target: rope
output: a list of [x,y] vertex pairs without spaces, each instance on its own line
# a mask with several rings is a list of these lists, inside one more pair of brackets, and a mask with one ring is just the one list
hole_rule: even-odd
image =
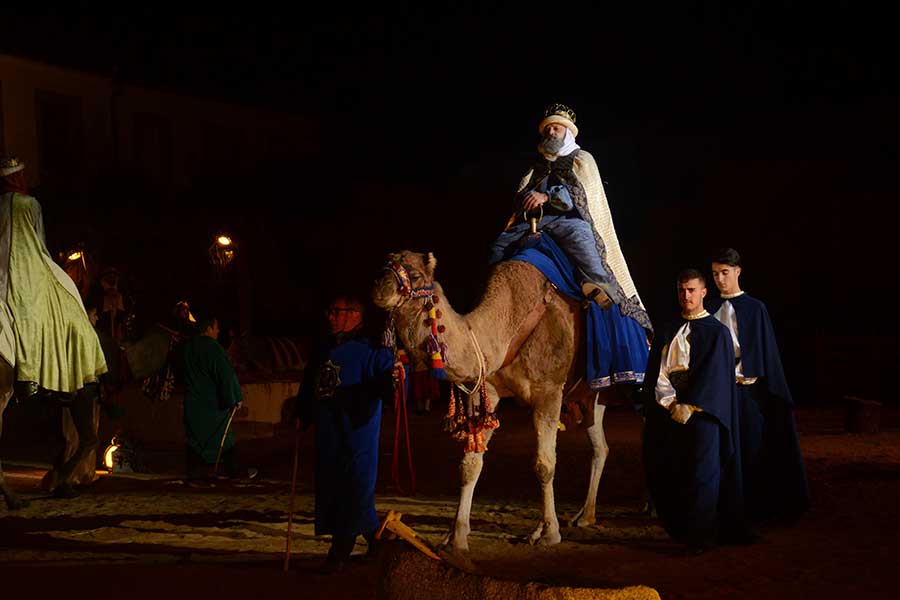
[[412,460],[407,412],[406,375],[405,368],[400,367],[399,372],[399,377],[395,387],[394,405],[396,414],[394,443],[391,470],[392,480],[401,495],[407,495],[400,482],[400,449],[401,427],[401,417],[403,422],[403,430],[405,434],[407,459],[410,483],[410,491],[408,495],[416,495],[416,480]]
[[480,387],[483,380],[486,376],[486,360],[479,344],[470,326],[468,326],[468,333],[473,343],[479,363],[479,376],[474,386],[470,390],[461,383],[455,384],[463,391],[469,395],[473,394]]

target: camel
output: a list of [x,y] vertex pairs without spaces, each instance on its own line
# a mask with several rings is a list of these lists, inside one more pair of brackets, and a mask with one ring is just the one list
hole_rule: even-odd
[[[411,289],[426,289],[432,285],[442,313],[440,323],[446,328],[442,336],[450,351],[451,358],[445,366],[448,381],[472,388],[482,371],[479,353],[483,355],[486,390],[492,406],[497,407],[501,397],[516,397],[532,408],[537,444],[535,471],[542,490],[542,518],[528,538],[531,544],[552,545],[562,541],[555,506],[553,484],[556,460],[556,441],[564,393],[590,394],[589,403],[594,405],[593,422],[586,430],[593,448],[588,488],[584,505],[570,522],[570,526],[586,527],[596,523],[596,501],[599,483],[609,451],[602,424],[606,404],[614,400],[615,387],[593,393],[585,384],[575,385],[584,366],[578,358],[583,337],[584,321],[580,305],[557,291],[538,269],[525,262],[512,261],[499,263],[493,270],[479,305],[466,315],[460,315],[452,309],[439,283],[433,279],[437,260],[433,255],[405,251],[389,255],[388,262],[401,265],[408,275]],[[413,360],[427,360],[425,348],[430,328],[424,324],[424,300],[406,292],[394,270],[388,269],[376,281],[371,295],[377,307],[390,311],[400,343],[410,353]],[[443,543],[458,551],[467,551],[473,493],[483,466],[484,453],[470,452],[464,454],[460,468],[461,492],[454,524]],[[485,431],[485,441],[489,442],[492,431]]]

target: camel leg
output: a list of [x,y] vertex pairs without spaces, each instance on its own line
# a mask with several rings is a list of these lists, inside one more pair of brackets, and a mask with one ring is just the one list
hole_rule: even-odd
[[594,412],[594,424],[586,430],[592,445],[593,451],[590,476],[586,499],[582,508],[569,522],[569,527],[586,527],[592,525],[596,522],[596,502],[599,484],[609,451],[602,422],[606,406],[595,403]]
[[[445,537],[443,541],[444,546],[450,545],[455,551],[465,551],[469,550],[467,538],[470,531],[470,517],[474,491],[477,482],[483,467],[484,453],[469,452],[465,453],[460,464],[461,492],[453,528]],[[493,430],[485,432],[485,440],[488,444],[493,434]]]
[[[82,461],[93,454],[99,445],[99,441],[95,427],[96,423],[94,419],[96,406],[97,392],[96,384],[89,384],[77,391],[69,409],[72,423],[78,440],[77,445],[68,460],[64,458],[66,450],[55,468],[44,477],[49,480],[51,487],[72,485],[72,478]],[[92,463],[88,466],[93,470],[95,463]]]
[[[2,434],[2,422],[3,414],[13,394],[13,369],[0,358],[0,391],[0,434]],[[5,480],[2,469],[2,464],[0,464],[0,493],[4,497],[8,510],[12,511],[23,507],[27,505],[26,501],[20,498],[10,489]]]
[[[484,453],[469,452],[465,453],[460,464],[461,492],[453,528],[445,537],[442,543],[445,546],[451,546],[454,551],[465,551],[469,550],[467,538],[470,531],[470,517],[474,491],[477,482],[483,467]],[[499,402],[499,398],[493,386],[488,383],[487,387],[491,403],[496,408]],[[489,444],[495,430],[487,430],[485,434],[485,444]]]
[[529,537],[529,543],[541,545],[551,545],[559,543],[561,539],[558,520],[555,508],[553,481],[555,472],[557,435],[561,404],[561,391],[557,391],[555,399],[536,403],[533,415],[534,424],[537,436],[537,452],[535,466],[535,471],[542,488],[542,516],[541,521],[535,530]]

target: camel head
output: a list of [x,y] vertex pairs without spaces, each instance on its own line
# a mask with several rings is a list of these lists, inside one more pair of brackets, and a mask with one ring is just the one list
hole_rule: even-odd
[[376,305],[386,310],[391,310],[399,306],[409,299],[417,297],[430,296],[434,283],[434,273],[437,260],[431,252],[425,254],[408,251],[389,254],[382,272],[379,278],[375,282],[372,293],[373,300]]

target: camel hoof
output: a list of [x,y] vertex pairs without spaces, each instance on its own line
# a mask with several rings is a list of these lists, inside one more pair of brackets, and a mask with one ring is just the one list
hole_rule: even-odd
[[596,524],[596,517],[586,517],[584,508],[582,508],[572,519],[568,521],[568,527],[578,527],[580,528],[589,527]]
[[572,527],[584,528],[594,526],[596,523],[596,519],[589,519],[584,517],[580,517],[569,522],[569,526]]
[[561,535],[558,533],[551,535],[543,535],[537,540],[536,545],[541,546],[549,546],[559,544],[561,541]]
[[450,551],[458,553],[463,552],[468,552],[469,549],[467,539],[464,539],[460,542],[451,532],[446,535],[439,546],[442,549],[449,549]]

